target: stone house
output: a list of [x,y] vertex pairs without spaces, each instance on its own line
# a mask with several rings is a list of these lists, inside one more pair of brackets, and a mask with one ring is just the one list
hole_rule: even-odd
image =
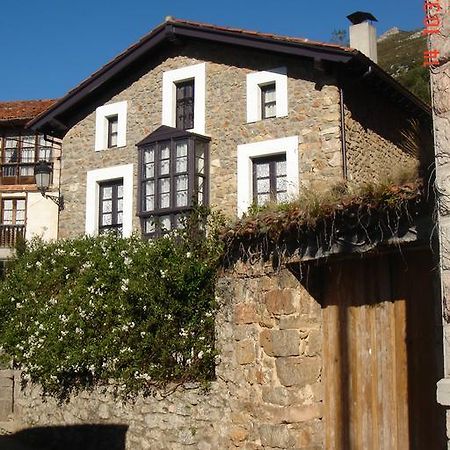
[[[59,185],[59,169],[60,145],[59,140],[25,128],[27,123],[56,102],[52,100],[32,100],[23,101],[0,102],[0,142],[1,162],[0,185],[1,204],[0,237],[0,258],[7,258],[15,244],[18,237],[28,239],[38,236],[46,240],[56,239],[58,223],[58,208],[51,200],[41,195],[36,188],[34,173],[35,164],[40,160],[48,161],[53,167],[53,177],[52,184],[56,190]],[[54,189],[50,185],[50,191]]]
[[[344,181],[358,183],[396,176],[398,170],[423,171],[426,163],[405,144],[405,134],[413,122],[420,143],[431,141],[430,109],[358,50],[297,38],[278,36],[168,18],[165,22],[92,75],[28,124],[34,131],[62,138],[61,192],[66,204],[59,217],[59,238],[114,230],[126,237],[136,231],[148,238],[175,227],[195,203],[206,204],[233,216],[242,216],[250,206],[295,198],[304,187],[321,193]],[[217,368],[218,378],[207,397],[194,389],[168,398],[140,400],[136,406],[114,407],[103,394],[79,396],[59,410],[52,404],[41,404],[37,390],[19,401],[27,424],[128,423],[127,448],[183,448],[192,444],[198,448],[425,448],[440,448],[442,417],[434,402],[434,386],[440,375],[439,329],[434,321],[440,307],[434,295],[433,262],[427,239],[415,228],[404,238],[395,240],[396,247],[380,246],[360,258],[345,253],[307,263],[293,260],[279,272],[263,265],[256,267],[240,261],[219,282],[218,293],[224,306],[216,322],[222,361]]]

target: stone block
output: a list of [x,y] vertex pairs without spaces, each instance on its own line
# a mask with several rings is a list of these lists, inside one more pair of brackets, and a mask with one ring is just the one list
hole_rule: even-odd
[[307,356],[311,356],[320,355],[322,350],[322,341],[323,343],[322,331],[319,329],[311,329],[308,333],[307,345],[306,354]]
[[263,348],[266,354],[270,356],[274,356],[272,344],[272,331],[270,330],[263,330],[260,334],[260,344]]
[[235,324],[249,324],[253,323],[258,322],[258,315],[255,306],[253,305],[242,303],[240,303],[235,306],[234,316]]
[[322,366],[320,357],[284,357],[276,359],[276,365],[277,373],[280,383],[285,386],[302,386],[315,384],[320,376]]
[[264,410],[268,416],[268,420],[273,423],[289,424],[309,421],[314,419],[318,419],[322,417],[322,405],[317,403],[314,404],[301,406],[276,406],[268,405],[264,406]]
[[294,289],[276,289],[268,292],[265,296],[265,303],[268,311],[274,315],[282,315],[291,314],[295,312],[294,299],[293,300],[294,293]]
[[271,339],[272,345],[272,351],[274,356],[299,356],[300,338],[298,331],[294,330],[273,330]]
[[241,442],[245,441],[248,436],[248,432],[245,428],[241,427],[234,427],[230,432],[230,438],[232,442],[236,445],[237,445]]
[[287,427],[282,425],[263,424],[259,428],[261,443],[263,447],[271,447],[284,449],[292,447],[295,445],[295,440],[291,436]]
[[236,343],[236,359],[238,363],[242,365],[249,364],[255,361],[256,356],[255,349],[255,343],[251,340],[244,340]]

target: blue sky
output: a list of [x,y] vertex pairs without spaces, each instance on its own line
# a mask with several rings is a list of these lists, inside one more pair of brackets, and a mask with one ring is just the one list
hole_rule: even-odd
[[372,12],[380,20],[377,25],[379,34],[394,26],[407,30],[423,27],[423,0],[279,0],[275,2],[260,0],[182,0],[1,0],[0,27],[0,38],[2,58],[0,73],[0,100],[43,98],[54,98],[62,95],[162,21],[166,15],[211,23],[309,38],[316,40],[329,40],[332,30],[340,28],[347,28],[348,22],[345,16],[357,10]]

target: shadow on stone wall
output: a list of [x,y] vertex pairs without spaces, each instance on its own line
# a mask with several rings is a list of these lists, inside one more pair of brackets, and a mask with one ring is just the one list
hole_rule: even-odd
[[88,425],[56,426],[30,428],[22,430],[9,436],[0,436],[0,449],[3,450],[109,450],[125,450],[126,435],[128,427],[127,425],[107,425],[92,424]]

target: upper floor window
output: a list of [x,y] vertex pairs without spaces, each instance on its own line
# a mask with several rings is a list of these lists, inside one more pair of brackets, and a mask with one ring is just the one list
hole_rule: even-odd
[[117,147],[118,127],[118,115],[114,115],[107,118],[108,123],[107,138],[107,144],[108,148],[110,148]]
[[282,153],[278,155],[253,159],[253,201],[258,207],[270,202],[275,203],[282,203],[287,200],[286,169],[286,153]]
[[14,136],[0,137],[1,163],[1,184],[34,184],[34,167],[37,162],[41,160],[52,162],[54,147],[52,142],[47,140],[43,136],[35,135]]
[[206,63],[202,63],[164,72],[163,78],[162,119],[162,124],[171,127],[187,130],[201,134],[205,134],[205,110],[206,88]]
[[176,83],[176,128],[186,130],[194,128],[194,79],[187,81]]
[[209,139],[190,133],[163,126],[138,144],[139,154],[139,214],[141,218],[143,234],[147,236],[159,235],[164,232],[181,226],[183,217],[187,215],[194,205],[200,205],[207,204],[207,189],[208,145]]
[[1,209],[2,219],[2,225],[24,225],[25,223],[26,200],[22,198],[11,198],[9,199],[2,199]]
[[109,231],[122,235],[123,217],[123,179],[116,180],[99,183],[99,225],[98,229],[100,234]]
[[271,84],[264,85],[260,87],[261,91],[261,113],[263,119],[267,118],[276,117],[276,83],[269,83]]
[[127,104],[127,101],[120,102],[104,105],[96,109],[95,149],[97,151],[104,150],[110,148],[122,147],[126,145]]
[[286,67],[280,67],[271,70],[251,73],[247,75],[247,122],[255,122],[264,119],[276,117],[283,117],[288,115],[287,71]]

